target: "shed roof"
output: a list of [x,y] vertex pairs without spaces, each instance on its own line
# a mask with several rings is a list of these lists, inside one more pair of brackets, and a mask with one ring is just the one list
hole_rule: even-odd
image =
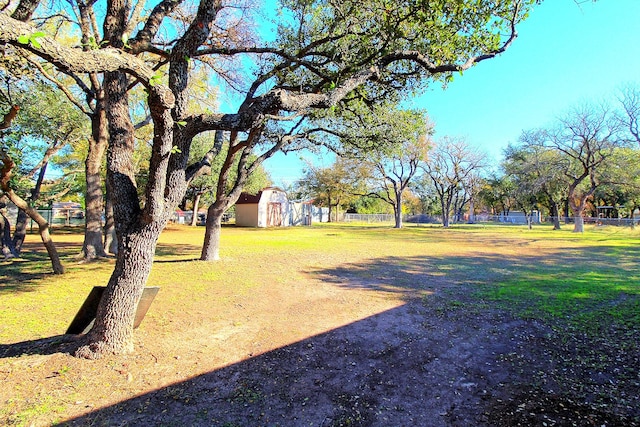
[[236,204],[258,204],[262,195],[264,191],[271,190],[283,192],[285,191],[278,187],[267,187],[254,195],[247,193],[242,192]]
[[236,203],[237,204],[258,204],[261,196],[262,195],[262,191],[261,191],[254,195],[247,193],[242,193]]

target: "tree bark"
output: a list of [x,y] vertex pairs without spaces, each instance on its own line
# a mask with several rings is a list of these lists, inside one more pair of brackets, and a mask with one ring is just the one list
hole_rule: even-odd
[[127,75],[122,72],[105,73],[104,83],[107,115],[110,139],[107,160],[107,177],[111,199],[114,203],[114,215],[118,245],[118,251],[115,267],[99,305],[94,326],[85,338],[84,344],[76,352],[77,356],[91,359],[95,359],[111,353],[116,354],[129,353],[133,351],[133,324],[136,309],[151,268],[158,237],[166,222],[156,221],[152,219],[144,220],[137,193],[132,158],[135,146],[134,131],[129,112]]
[[49,232],[49,225],[45,218],[43,217],[23,199],[18,196],[10,189],[3,189],[14,204],[25,211],[30,218],[38,224],[40,237],[46,249],[52,264],[54,274],[64,274],[65,269],[61,262],[57,250]]
[[15,249],[16,256],[19,256],[26,236],[29,217],[25,211],[19,208],[16,219],[16,223],[13,235],[12,241],[12,245]]
[[446,200],[445,199],[446,196],[440,196],[440,197],[442,213],[442,223],[444,228],[448,228],[450,225],[450,201]]
[[574,219],[574,227],[573,232],[576,233],[583,233],[584,231],[584,219],[582,215],[583,214],[575,214]]
[[215,203],[209,206],[207,215],[205,236],[200,259],[204,261],[216,261],[220,259],[219,251],[220,247],[221,228],[222,220],[225,210],[215,205]]
[[118,252],[115,267],[99,305],[94,326],[85,338],[87,344],[79,348],[76,352],[76,356],[91,359],[96,359],[108,354],[124,354],[133,352],[134,348],[133,333],[133,326],[137,306],[141,297],[151,269],[157,241],[164,224],[155,222],[134,231],[126,231],[126,238],[119,238],[117,242],[127,242],[118,244]]
[[193,213],[192,217],[191,226],[197,226],[198,220],[198,214],[199,202],[201,197],[201,193],[199,191],[194,198],[193,209],[192,208]]
[[118,248],[118,240],[116,234],[115,227],[115,223],[113,209],[113,204],[110,198],[109,184],[107,180],[106,185],[106,191],[107,195],[105,205],[105,209],[104,216],[105,214],[104,235],[104,248],[106,252],[113,254],[117,254]]
[[551,213],[553,224],[553,229],[556,230],[560,230],[561,228],[559,215],[560,215],[558,203],[553,200],[551,202]]
[[106,115],[102,106],[100,102],[91,119],[92,123],[92,136],[89,140],[89,147],[85,163],[86,182],[85,205],[85,232],[82,250],[80,257],[89,260],[107,256],[103,242],[102,216],[104,212],[101,169],[104,154],[108,141],[108,132]]
[[395,199],[396,197],[394,208],[395,224],[394,228],[398,229],[402,228],[402,191],[395,191]]
[[[11,226],[9,221],[7,217],[0,211],[0,244],[1,252],[5,259],[10,258],[18,256],[13,245],[11,237]],[[0,206],[1,210],[4,207]]]
[[574,218],[574,226],[573,233],[584,233],[584,218],[585,204],[586,200],[580,199],[578,203],[572,200],[572,197],[570,197],[569,205]]

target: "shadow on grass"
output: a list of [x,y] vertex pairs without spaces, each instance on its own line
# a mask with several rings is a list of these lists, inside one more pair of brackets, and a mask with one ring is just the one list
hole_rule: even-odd
[[7,260],[0,262],[0,293],[28,292],[40,286],[48,274],[52,274],[52,269],[49,257],[44,249],[41,252],[23,251],[20,257]]
[[[46,277],[53,273],[50,259],[44,247],[41,242],[28,242],[24,244],[20,257],[0,261],[0,295],[4,293],[24,292],[28,292],[42,286],[46,283]],[[78,262],[75,256],[81,251],[81,246],[71,243],[57,242],[56,248],[61,259],[63,266],[67,267]]]
[[201,251],[202,245],[184,244],[177,244],[173,243],[169,244],[165,243],[158,243],[156,249],[155,254],[156,258],[154,262],[159,262],[158,257],[180,257],[197,256]]
[[620,292],[640,296],[640,266],[637,262],[640,252],[640,248],[626,248],[599,246],[573,249],[539,256],[510,256],[487,254],[477,254],[470,256],[418,256],[414,257],[398,256],[386,257],[360,263],[345,263],[335,268],[308,271],[309,274],[318,275],[324,280],[346,288],[363,288],[372,290],[405,294],[410,297],[417,291],[426,291],[456,285],[474,285],[470,290],[484,295],[507,296],[528,301],[542,296],[557,299],[566,294],[585,301],[615,298]]
[[[24,246],[21,257],[0,261],[0,295],[5,293],[28,292],[47,285],[46,277],[53,274],[50,259],[46,251],[40,243],[29,242]],[[197,245],[183,244],[158,244],[154,262],[163,263],[196,261],[201,248]],[[110,255],[108,257],[86,262],[76,258],[82,248],[78,244],[70,243],[55,243],[64,267],[68,269],[80,264],[85,271],[104,268],[103,262],[114,262],[115,257]],[[170,259],[177,257],[181,259]]]

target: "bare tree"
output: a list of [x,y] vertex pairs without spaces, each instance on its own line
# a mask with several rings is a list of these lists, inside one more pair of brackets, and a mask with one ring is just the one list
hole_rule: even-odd
[[442,212],[442,222],[444,227],[450,227],[450,216],[454,199],[474,175],[485,166],[486,158],[484,154],[473,148],[462,138],[443,137],[430,152],[428,160],[423,168],[425,172],[431,180],[439,199]]
[[629,85],[620,92],[619,100],[622,105],[624,111],[621,119],[625,126],[628,130],[631,137],[640,145],[640,87]]
[[614,116],[611,110],[605,105],[595,106],[585,105],[575,109],[559,120],[558,126],[544,132],[545,145],[554,149],[562,154],[564,165],[563,172],[568,181],[568,203],[574,218],[574,232],[584,232],[584,213],[587,205],[587,201],[593,194],[600,183],[600,170],[606,161],[613,153],[614,148],[622,143],[620,136],[620,123]]

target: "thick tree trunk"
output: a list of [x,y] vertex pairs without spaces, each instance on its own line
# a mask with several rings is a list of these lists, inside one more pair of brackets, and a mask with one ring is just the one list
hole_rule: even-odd
[[92,118],[92,137],[89,141],[89,148],[85,162],[86,182],[85,207],[85,232],[83,246],[80,256],[86,260],[107,256],[103,242],[102,223],[102,216],[104,212],[101,170],[104,153],[108,140],[108,133],[106,115],[103,109],[99,108],[94,114]]
[[127,233],[117,240],[125,244],[119,244],[117,258],[115,267],[99,305],[94,326],[85,338],[87,343],[76,351],[76,356],[95,359],[107,354],[117,354],[130,353],[134,351],[133,332],[133,326],[136,309],[151,270],[157,241],[164,224],[155,222],[140,229]]
[[639,207],[634,205],[633,205],[631,209],[630,216],[629,215],[630,221],[630,227],[633,229],[635,229],[635,214],[634,216],[635,210]]
[[28,216],[38,224],[40,237],[46,249],[52,264],[54,274],[64,274],[65,270],[62,264],[57,250],[49,232],[49,224],[36,210],[29,206],[25,201],[18,198],[14,195],[9,195],[9,196],[13,203],[25,210]]
[[448,228],[450,224],[449,212],[450,210],[450,205],[448,204],[443,200],[441,200],[442,218],[442,223],[444,228]]
[[19,256],[26,236],[29,217],[25,211],[19,208],[17,216],[16,223],[12,240],[12,244],[15,249],[16,256]]
[[469,211],[467,223],[472,224],[473,224],[475,220],[474,216],[474,210],[475,210],[473,198],[470,199],[469,207]]
[[[4,214],[5,213],[0,212],[0,246],[1,252],[5,259],[14,257],[18,256],[13,245],[13,242],[11,238],[11,228],[10,223],[8,219]],[[0,209],[4,208],[0,205]]]
[[564,219],[565,224],[569,224],[570,220],[570,212],[569,201],[570,200],[566,199],[564,201],[563,213]]
[[580,233],[584,232],[584,222],[585,200],[581,200],[577,203],[570,201],[570,207],[574,220],[574,226],[573,233]]
[[584,231],[584,219],[582,215],[582,213],[574,215],[574,227],[573,232],[576,233],[583,233]]
[[553,229],[556,230],[560,230],[561,228],[559,215],[560,215],[558,204],[554,201],[552,201],[551,204],[551,213],[553,224]]
[[395,197],[396,198],[394,208],[395,224],[394,228],[402,228],[402,193],[400,192],[396,192]]
[[222,220],[225,210],[216,206],[215,204],[212,204],[208,210],[206,222],[206,228],[204,241],[200,259],[204,261],[216,261],[220,259],[219,253],[220,245],[221,228]]
[[110,198],[109,183],[106,183],[107,194],[104,213],[105,217],[104,232],[104,249],[109,253],[113,254],[117,254],[118,248],[118,240],[116,234],[115,227],[115,223],[113,211],[113,205]]
[[152,218],[143,218],[136,187],[132,158],[135,147],[134,130],[129,113],[129,107],[127,91],[128,77],[122,72],[105,73],[104,82],[107,115],[110,136],[107,163],[107,181],[113,206],[118,244],[118,251],[115,267],[99,305],[94,326],[85,338],[85,342],[76,352],[76,356],[94,359],[110,353],[119,354],[133,351],[133,324],[136,309],[151,268],[157,239],[166,222],[162,223]]

